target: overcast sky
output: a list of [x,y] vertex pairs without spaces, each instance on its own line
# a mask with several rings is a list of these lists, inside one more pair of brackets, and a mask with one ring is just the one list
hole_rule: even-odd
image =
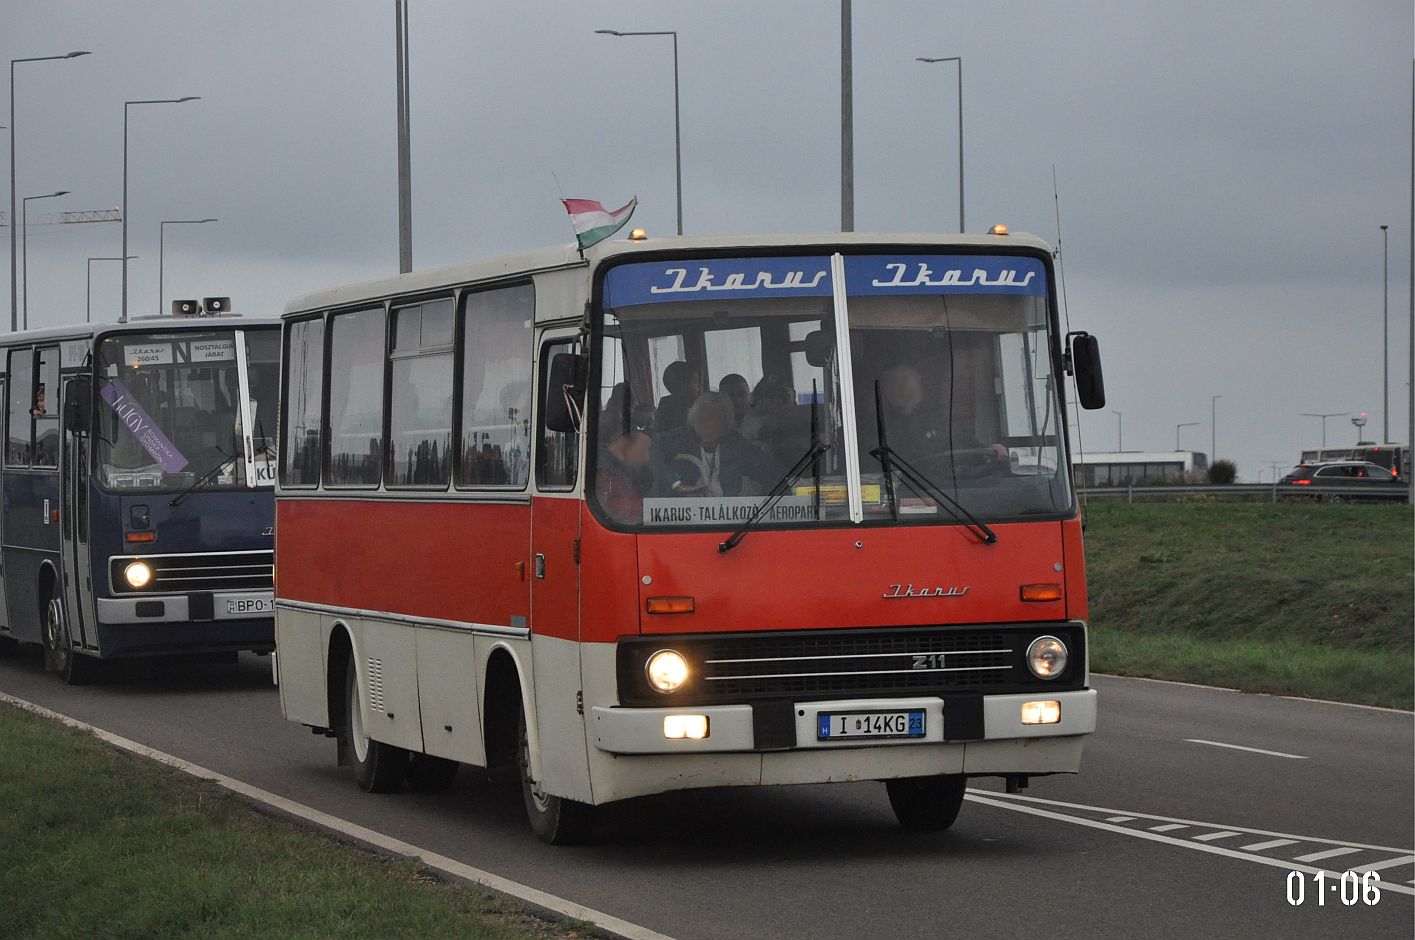
[[[963,56],[967,227],[976,233],[996,221],[1056,241],[1051,169],[1058,175],[1071,324],[1101,337],[1111,409],[1123,411],[1125,449],[1173,450],[1179,422],[1185,449],[1210,450],[1210,396],[1218,393],[1218,448],[1251,480],[1320,440],[1320,423],[1300,412],[1370,412],[1367,437],[1379,437],[1381,420],[1381,230],[1390,227],[1391,437],[1406,439],[1412,58],[1415,30],[1410,0],[992,2],[855,0],[856,228],[861,231],[957,230],[956,86],[951,65],[920,65],[915,56]],[[71,196],[31,204],[32,215],[120,205],[123,100],[201,95],[202,101],[131,109],[129,177],[130,314],[158,312],[158,221],[218,216],[218,224],[167,228],[166,298],[230,294],[239,313],[268,316],[303,291],[397,272],[393,3],[388,0],[145,0],[141,3],[0,0],[0,52],[5,60],[91,49],[90,57],[17,66],[17,164],[20,196],[69,188]],[[665,236],[674,230],[671,47],[667,39],[596,37],[594,29],[679,30],[685,220],[688,233],[828,232],[839,227],[839,3],[834,0],[566,0],[510,3],[410,0],[414,266],[432,266],[570,240],[557,189],[615,206],[638,194],[636,223]],[[83,320],[86,257],[120,254],[119,225],[34,226],[29,248],[30,327]],[[94,264],[94,317],[113,320],[119,307],[118,264]],[[1114,449],[1118,421],[1110,410],[1081,417],[1086,449]],[[1328,422],[1331,443],[1355,441],[1345,417]]]

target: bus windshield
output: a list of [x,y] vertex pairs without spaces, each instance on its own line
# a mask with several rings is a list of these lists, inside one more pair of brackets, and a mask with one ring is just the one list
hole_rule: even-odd
[[[279,357],[279,332],[277,328],[113,335],[102,340],[97,353],[98,412],[96,421],[98,480],[109,489],[183,490],[204,479],[203,488],[236,489],[272,485],[275,460]],[[250,452],[246,452],[244,423],[250,416]]]
[[622,526],[732,528],[743,522],[794,467],[798,472],[759,523],[781,525],[868,521],[879,524],[957,522],[959,508],[984,521],[1062,514],[1071,504],[1060,422],[1045,270],[1036,259],[986,256],[868,256],[825,258],[717,259],[620,265],[606,274],[594,428],[596,471],[593,496],[603,516]]

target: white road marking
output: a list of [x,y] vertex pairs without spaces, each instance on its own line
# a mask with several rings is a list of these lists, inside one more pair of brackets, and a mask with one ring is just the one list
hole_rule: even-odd
[[1410,710],[1385,707],[1296,696],[1274,695],[1267,693],[1253,693],[1234,688],[1133,676],[1125,676],[1092,672],[1091,675],[1111,679],[1136,682],[1146,682],[1180,686],[1210,691],[1220,691],[1258,698],[1275,698],[1293,701],[1360,709],[1404,715],[1412,715]]
[[[969,801],[1013,812],[1018,812],[1132,837],[1291,871],[1302,871],[1309,874],[1325,873],[1339,877],[1339,872],[1270,856],[1255,854],[1244,850],[1305,842],[1330,845],[1341,845],[1348,850],[1366,849],[1408,855],[1411,850],[1337,842],[1332,840],[1299,836],[1246,846],[1236,850],[1213,844],[1119,825],[1025,804],[1032,803],[1091,812],[1117,814],[1117,810],[1018,795],[1006,795],[989,791],[970,789],[965,796]],[[1159,821],[1170,821],[1214,830],[1215,824],[1144,814],[1133,814],[1132,818]],[[1384,881],[1381,890],[1415,896],[1415,888]],[[1241,827],[1231,827],[1235,833],[1243,833],[1276,836],[1283,834]]]
[[1183,824],[1172,823],[1150,827],[1151,831],[1158,832],[1166,832],[1180,829],[1189,828]]
[[1187,742],[1256,753],[1271,756],[1290,759],[1309,759],[1304,756],[1240,745],[1199,739],[1183,739]]
[[1120,823],[1133,821],[1134,817],[1121,815],[1123,816],[1117,816],[1109,817],[1106,821],[1114,823]]
[[1207,842],[1232,837],[1240,834],[1230,830],[1223,831],[1194,836],[1194,840]]
[[0,692],[0,700],[30,712],[92,734],[110,745],[169,766],[195,777],[215,783],[243,797],[319,827],[365,844],[381,851],[414,859],[430,868],[459,880],[472,883],[559,916],[590,922],[611,934],[631,940],[672,940],[665,935],[599,911],[441,855],[358,825],[152,748],[34,703]]
[[1335,848],[1296,857],[1294,860],[1304,862],[1313,862],[1344,855],[1353,854],[1361,850],[1348,847],[1338,847]]
[[[1366,872],[1383,870],[1389,868],[1404,865],[1415,864],[1415,855],[1402,856],[1379,862],[1365,864],[1353,867],[1351,870],[1358,872]],[[1415,884],[1415,879],[1409,883]]]
[[1294,839],[1275,839],[1273,840],[1261,842],[1239,847],[1244,851],[1260,851],[1287,845],[1297,844],[1302,840]]

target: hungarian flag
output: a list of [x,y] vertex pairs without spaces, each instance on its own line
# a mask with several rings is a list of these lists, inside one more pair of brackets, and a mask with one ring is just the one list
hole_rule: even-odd
[[637,197],[633,197],[626,205],[614,211],[607,211],[598,201],[582,199],[562,199],[563,204],[570,216],[580,250],[585,249],[613,235],[628,222],[637,205]]

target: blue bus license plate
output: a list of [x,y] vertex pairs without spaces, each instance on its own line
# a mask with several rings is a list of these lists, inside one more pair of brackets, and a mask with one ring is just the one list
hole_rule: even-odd
[[854,712],[818,712],[818,740],[922,738],[925,734],[925,710],[920,709],[906,711]]

